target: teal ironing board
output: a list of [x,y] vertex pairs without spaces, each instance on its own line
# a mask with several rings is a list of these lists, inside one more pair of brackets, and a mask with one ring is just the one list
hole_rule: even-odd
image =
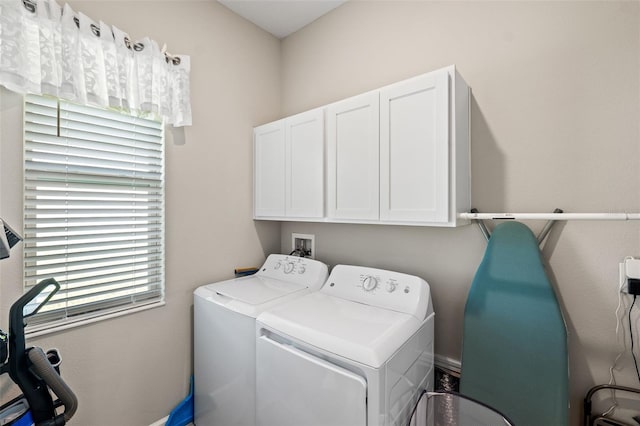
[[492,233],[483,259],[474,278],[465,307],[460,392],[464,395],[474,398],[500,411],[512,420],[515,426],[564,426],[568,424],[568,360],[566,328],[554,290],[545,272],[537,240],[528,227],[518,222],[506,222],[497,226]]

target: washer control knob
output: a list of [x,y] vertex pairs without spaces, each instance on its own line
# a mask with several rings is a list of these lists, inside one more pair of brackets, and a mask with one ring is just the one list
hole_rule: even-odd
[[284,273],[286,274],[290,274],[294,269],[294,263],[292,262],[287,262],[284,266]]
[[301,274],[303,274],[306,270],[305,266],[304,265],[300,265],[298,269],[298,273]]
[[275,264],[274,269],[277,270],[282,266],[281,263],[282,262],[279,262]]
[[397,287],[397,283],[393,281],[391,281],[387,283],[387,290],[390,294],[391,293],[395,291]]
[[378,281],[376,277],[372,276],[369,275],[364,278],[362,282],[362,286],[365,291],[371,291],[375,289],[378,285]]

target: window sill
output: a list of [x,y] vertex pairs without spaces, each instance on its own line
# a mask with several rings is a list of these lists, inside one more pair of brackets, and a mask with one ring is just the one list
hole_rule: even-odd
[[166,301],[158,301],[130,308],[125,308],[104,313],[79,317],[75,319],[59,321],[51,324],[42,324],[31,327],[27,326],[25,333],[25,338],[32,338],[55,333],[66,330],[87,325],[101,321],[161,307],[165,305]]

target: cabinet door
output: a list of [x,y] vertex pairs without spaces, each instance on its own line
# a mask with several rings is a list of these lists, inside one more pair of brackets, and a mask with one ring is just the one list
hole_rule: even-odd
[[287,167],[286,184],[286,216],[291,217],[309,217],[322,218],[324,213],[324,172],[324,114],[322,109],[316,109],[287,118],[285,122],[286,144],[286,163]]
[[382,89],[380,95],[380,159],[380,220],[399,221],[434,222],[447,222],[449,215],[449,88],[448,73],[444,70],[422,76]]
[[281,217],[285,215],[285,143],[284,119],[254,128],[254,217]]
[[328,174],[327,203],[329,219],[377,220],[379,207],[379,101],[378,92],[372,92],[329,105],[327,111],[327,135],[328,151],[327,170]]

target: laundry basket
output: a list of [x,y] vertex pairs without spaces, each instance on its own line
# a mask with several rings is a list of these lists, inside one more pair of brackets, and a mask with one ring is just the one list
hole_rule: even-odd
[[515,426],[504,415],[480,402],[454,392],[424,392],[415,407],[408,426]]

